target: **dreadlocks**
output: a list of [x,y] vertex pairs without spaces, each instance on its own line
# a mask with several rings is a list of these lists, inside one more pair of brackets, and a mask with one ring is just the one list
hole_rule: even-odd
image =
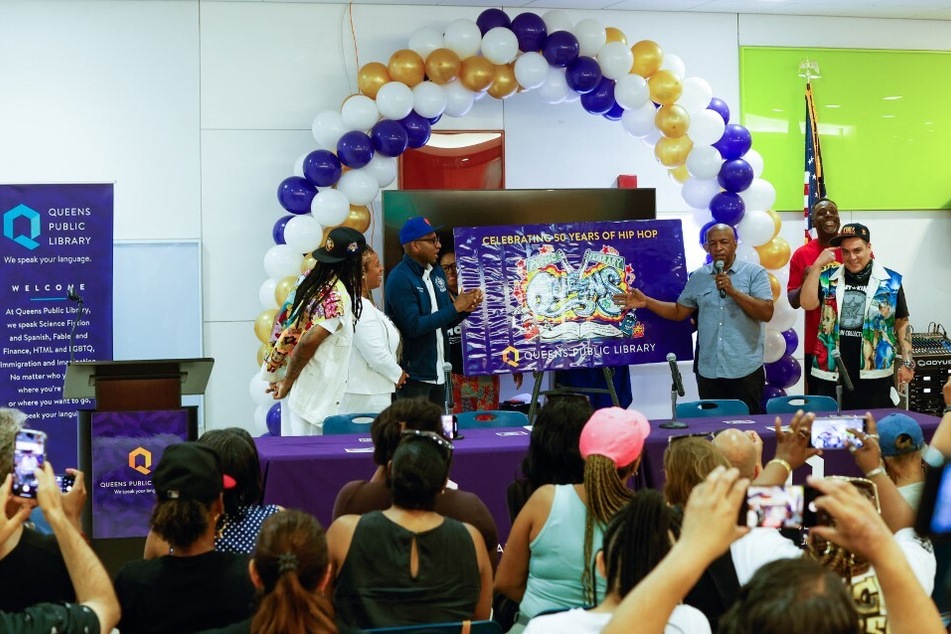
[[595,521],[602,527],[608,524],[615,514],[625,506],[634,495],[633,491],[625,486],[626,477],[630,472],[630,467],[619,470],[612,459],[593,453],[585,459],[584,476],[584,488],[587,500],[587,509],[585,521],[584,554],[584,566],[581,580],[586,602],[592,605],[597,603],[593,570],[591,566]]
[[294,322],[299,324],[304,311],[300,308],[318,304],[323,301],[332,290],[338,279],[343,283],[350,297],[354,321],[358,320],[362,312],[362,258],[348,258],[336,263],[330,263],[318,262],[308,275],[302,280],[295,293],[294,301],[289,312],[290,319]]

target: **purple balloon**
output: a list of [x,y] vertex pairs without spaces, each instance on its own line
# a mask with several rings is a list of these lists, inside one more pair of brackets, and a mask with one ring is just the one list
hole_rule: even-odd
[[270,407],[266,415],[266,425],[269,433],[275,436],[281,436],[281,403],[278,402]]
[[278,200],[282,207],[288,211],[295,214],[302,214],[310,212],[311,202],[318,191],[309,181],[302,177],[292,176],[282,181],[279,186],[277,192]]
[[730,111],[728,106],[725,102],[718,98],[714,97],[711,100],[707,108],[719,113],[725,124],[729,124],[730,115]]
[[710,228],[718,223],[716,219],[706,222],[700,229],[699,234],[699,242],[701,246],[706,245],[706,236],[707,232]]
[[615,101],[610,110],[602,115],[606,119],[613,121],[619,121],[623,114],[624,108]]
[[430,118],[427,119],[431,126],[437,124],[442,117],[442,115],[441,114],[434,117]]
[[767,384],[785,389],[793,386],[800,380],[802,370],[799,362],[791,356],[785,355],[776,361],[765,365]]
[[286,244],[284,236],[284,229],[289,220],[295,217],[294,215],[285,215],[278,219],[272,227],[272,236],[275,244],[281,245]]
[[342,171],[341,164],[337,156],[328,150],[314,150],[306,156],[303,165],[304,175],[310,183],[318,187],[329,187],[335,184],[340,178]]
[[615,105],[614,92],[615,82],[609,78],[602,78],[596,89],[586,94],[581,95],[580,101],[584,109],[591,114],[602,115],[608,112]]
[[398,122],[406,129],[408,136],[408,148],[419,148],[425,146],[429,139],[431,134],[431,126],[428,120],[412,110],[407,117]]
[[550,65],[563,68],[567,66],[579,56],[580,48],[579,42],[573,34],[567,31],[557,31],[547,36],[542,53]]
[[798,335],[794,329],[789,329],[781,333],[786,341],[785,356],[792,356],[798,347],[799,341]]
[[372,140],[366,133],[358,131],[349,131],[340,138],[337,144],[337,155],[342,163],[347,166],[354,169],[358,169],[368,164],[372,158],[374,153]]
[[714,196],[709,205],[713,218],[716,222],[734,226],[741,221],[745,213],[745,204],[742,198],[738,194],[731,192],[720,192]]
[[754,176],[752,168],[749,163],[741,159],[732,159],[724,162],[718,175],[718,182],[723,189],[730,192],[738,193],[748,189],[753,180]]
[[767,402],[772,398],[786,396],[786,393],[784,389],[773,385],[766,385],[763,392],[761,404],[763,410],[765,413]]
[[571,89],[580,94],[586,94],[596,89],[599,85],[602,79],[602,72],[598,63],[595,59],[589,57],[581,56],[573,61],[566,67],[565,76],[567,84]]
[[712,146],[720,151],[721,156],[726,160],[738,159],[744,155],[750,148],[752,143],[751,134],[744,126],[737,124],[727,124],[723,136]]
[[408,134],[406,129],[402,124],[394,120],[384,119],[377,122],[371,130],[370,135],[375,150],[381,154],[390,157],[396,157],[403,153],[408,147]]
[[477,19],[476,22],[483,36],[493,28],[500,27],[511,28],[511,21],[505,12],[497,8],[489,8],[482,12]]
[[545,43],[548,33],[544,20],[536,14],[529,12],[517,15],[511,22],[511,28],[518,40],[519,49],[524,52],[537,52],[541,50]]

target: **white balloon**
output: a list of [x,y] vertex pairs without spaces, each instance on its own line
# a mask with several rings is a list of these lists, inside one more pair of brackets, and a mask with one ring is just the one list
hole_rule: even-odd
[[760,178],[755,178],[748,189],[739,193],[744,202],[747,209],[767,210],[765,209],[771,209],[776,199],[776,191],[774,186],[770,182]]
[[397,161],[395,157],[388,157],[376,152],[370,162],[362,169],[372,175],[380,188],[386,187],[393,183],[397,175]]
[[754,247],[762,246],[772,239],[775,227],[772,217],[763,210],[747,208],[742,220],[736,226],[740,239]]
[[655,129],[647,135],[641,138],[641,140],[647,147],[653,148],[663,135],[658,129]]
[[709,145],[704,145],[700,146],[695,146],[688,155],[685,163],[689,172],[693,177],[701,179],[709,179],[717,176],[721,168],[723,161],[722,157],[717,149]]
[[707,208],[701,208],[697,209],[692,209],[691,211],[695,225],[698,229],[702,227],[713,219],[710,210]]
[[772,319],[767,324],[767,329],[770,329],[781,332],[790,329],[795,325],[797,318],[797,311],[791,307],[785,295],[781,294],[780,299],[774,302],[774,310]]
[[[644,78],[635,74],[628,74],[617,80],[615,87],[615,98],[619,105],[626,110],[634,110],[640,108],[648,103],[650,97],[649,86]],[[656,115],[656,109],[652,115],[652,117]],[[631,57],[633,61],[633,54]]]
[[664,53],[660,69],[669,71],[676,76],[679,80],[683,80],[685,75],[685,65],[683,61],[679,56],[669,53]]
[[694,145],[711,145],[719,140],[723,135],[725,128],[725,123],[718,113],[712,110],[704,109],[691,115],[690,124],[688,131],[688,135],[694,143]]
[[269,386],[269,383],[261,378],[260,371],[253,375],[249,384],[249,394],[257,406],[266,408],[271,406],[275,402],[270,394],[265,391]]
[[713,96],[712,89],[709,83],[705,80],[699,77],[688,77],[682,81],[682,90],[681,95],[676,103],[685,109],[691,115],[707,108]]
[[785,354],[786,342],[781,332],[767,328],[765,335],[764,360],[765,363],[772,363],[778,360]]
[[[602,46],[597,53],[597,59],[602,72],[603,76],[616,81],[620,80],[628,76],[633,66],[633,54],[630,47],[621,42],[610,42]],[[637,77],[644,81],[640,76],[634,75]],[[617,86],[614,93],[617,94]]]
[[275,293],[276,287],[278,280],[270,278],[263,282],[259,289],[259,301],[265,309],[276,308]]
[[751,167],[755,178],[760,178],[764,168],[764,160],[760,153],[751,148],[742,157]]
[[347,131],[344,125],[340,112],[333,110],[327,110],[316,115],[312,124],[312,133],[320,148],[331,150],[336,152],[337,143],[342,135]]
[[268,277],[279,280],[290,275],[299,275],[302,258],[301,253],[296,251],[291,247],[285,244],[272,246],[265,254],[264,259],[264,267]]
[[582,20],[575,25],[572,32],[579,41],[580,49],[580,55],[590,57],[594,57],[606,42],[606,32],[604,27],[599,21],[589,18]]
[[549,65],[547,61],[542,54],[535,52],[527,52],[519,56],[514,65],[514,73],[517,81],[524,89],[531,90],[539,87],[546,81]]
[[420,27],[413,32],[410,36],[408,44],[408,48],[414,51],[418,54],[425,60],[431,52],[437,49],[445,47],[443,35],[437,29],[430,27]]
[[[329,188],[317,192],[312,202],[311,209],[314,218],[322,227],[335,227],[345,220],[349,212],[349,199],[340,189]],[[338,188],[343,178],[337,184]]]
[[571,31],[573,23],[566,12],[558,9],[554,9],[546,12],[542,17],[549,35],[554,32],[559,31]]
[[445,110],[445,114],[451,117],[463,117],[472,109],[474,101],[474,96],[473,92],[466,88],[458,79],[444,86],[447,102]]
[[482,38],[481,47],[482,55],[494,64],[498,65],[507,64],[515,60],[519,50],[517,37],[510,29],[501,26],[490,29]]
[[368,131],[379,119],[379,111],[375,102],[365,95],[354,95],[346,99],[341,109],[341,116],[344,127],[348,130]]
[[311,215],[306,214],[296,216],[288,221],[284,230],[285,243],[299,253],[308,253],[314,251],[320,244],[323,234],[323,229]]
[[482,40],[482,35],[480,30],[476,23],[467,19],[457,19],[448,25],[444,35],[445,46],[455,52],[462,59],[475,55],[479,50]]
[[271,402],[266,405],[259,405],[255,410],[253,419],[254,421],[255,429],[263,433],[268,430],[266,423],[266,417],[269,409],[275,401],[271,398]]
[[342,175],[337,184],[337,188],[343,193],[348,200],[350,204],[357,206],[367,205],[374,200],[379,192],[379,185],[374,174],[369,173],[363,169],[356,169],[348,171]]
[[622,127],[627,133],[636,138],[643,138],[657,130],[655,123],[656,109],[653,103],[646,103],[635,109],[626,110],[622,113],[621,122]]
[[720,190],[719,185],[716,179],[704,179],[690,178],[684,185],[681,193],[686,203],[693,209],[707,209],[711,200]]
[[580,101],[581,95],[569,87],[566,91],[564,101],[561,103],[574,103]]
[[404,118],[409,114],[413,107],[414,101],[414,95],[412,90],[406,85],[400,82],[394,81],[390,81],[385,84],[379,89],[376,99],[376,103],[380,113],[385,118],[399,120]]
[[446,96],[442,86],[430,81],[425,81],[418,84],[412,89],[413,93],[413,109],[421,116],[427,118],[433,118],[442,114],[446,107]]
[[304,177],[303,168],[303,164],[305,159],[309,152],[304,152],[306,153],[302,154],[295,160],[293,168],[293,175],[300,177]]
[[546,81],[538,89],[538,95],[545,103],[552,104],[560,103],[564,101],[569,90],[563,70],[555,67],[549,67],[547,72]]
[[738,260],[755,264],[759,264],[760,262],[759,253],[748,243],[742,242],[737,244],[736,256]]

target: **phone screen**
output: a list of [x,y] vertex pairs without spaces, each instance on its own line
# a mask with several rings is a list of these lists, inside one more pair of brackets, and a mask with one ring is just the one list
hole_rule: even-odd
[[69,493],[72,489],[75,483],[75,476],[68,474],[56,474],[55,477],[56,483],[62,493]]
[[854,416],[842,416],[840,417],[833,417],[815,418],[811,427],[811,446],[820,449],[846,449],[848,445],[847,441],[851,441],[852,445],[858,447],[862,445],[861,441],[846,430],[850,428],[865,432],[865,422],[862,417]]
[[926,478],[918,511],[916,530],[919,534],[946,538],[951,537],[951,464],[946,457],[943,466],[929,469]]
[[800,485],[785,486],[750,486],[747,491],[746,503],[741,507],[738,524],[752,527],[785,528],[797,528],[816,525],[816,508],[813,503],[817,492],[813,488]]
[[12,491],[13,495],[26,498],[36,498],[37,483],[34,471],[38,468],[42,468],[45,458],[46,433],[36,430],[20,430],[16,435],[14,454],[14,474]]
[[442,430],[444,436],[448,439],[452,440],[454,437],[454,415],[445,415],[445,414],[441,416]]

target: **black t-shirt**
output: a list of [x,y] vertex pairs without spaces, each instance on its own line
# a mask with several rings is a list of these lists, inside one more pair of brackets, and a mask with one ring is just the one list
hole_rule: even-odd
[[79,604],[57,604],[45,603],[34,606],[16,614],[0,613],[0,632],[7,634],[49,634],[54,632],[60,634],[100,634],[100,624],[97,616],[90,608]]
[[20,612],[33,605],[41,603],[75,602],[75,593],[64,561],[54,536],[42,534],[29,528],[24,528],[19,543],[0,562],[0,611],[9,612]]

